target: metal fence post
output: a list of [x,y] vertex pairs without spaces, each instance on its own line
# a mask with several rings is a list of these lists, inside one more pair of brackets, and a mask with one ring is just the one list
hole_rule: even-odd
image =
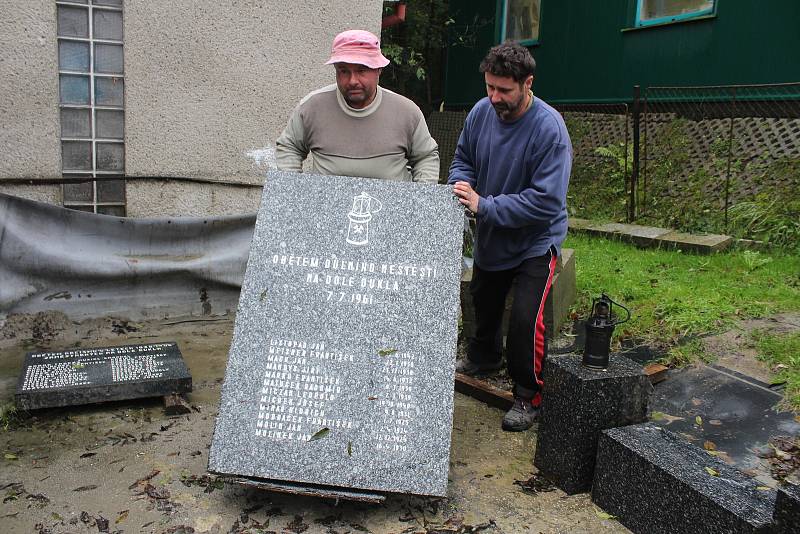
[[640,86],[635,84],[633,99],[633,156],[630,186],[630,194],[628,210],[628,222],[630,223],[634,221],[636,217],[636,191],[639,175],[640,132]]
[[736,110],[737,89],[735,85],[732,89],[732,98],[730,120],[729,137],[728,150],[727,165],[725,181],[724,219],[725,232],[729,232],[729,222],[728,218],[729,214],[730,185],[731,171],[731,165],[733,156],[734,142],[734,123]]

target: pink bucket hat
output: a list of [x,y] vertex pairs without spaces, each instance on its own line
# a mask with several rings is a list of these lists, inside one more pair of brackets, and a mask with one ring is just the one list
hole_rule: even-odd
[[359,30],[347,30],[337,35],[333,41],[331,57],[325,64],[344,63],[351,63],[364,65],[372,69],[382,68],[389,64],[389,60],[381,54],[379,39],[373,34],[367,31]]

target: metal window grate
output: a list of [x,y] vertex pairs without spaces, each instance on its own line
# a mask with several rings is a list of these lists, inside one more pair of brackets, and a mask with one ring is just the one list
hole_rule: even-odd
[[74,179],[63,185],[63,206],[83,211],[120,216],[126,216],[125,180],[123,22],[123,0],[56,0],[60,100],[62,171],[64,177]]

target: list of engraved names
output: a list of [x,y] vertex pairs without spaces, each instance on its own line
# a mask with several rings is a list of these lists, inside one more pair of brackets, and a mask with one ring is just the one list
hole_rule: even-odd
[[310,343],[302,341],[282,339],[270,339],[266,357],[255,435],[275,441],[309,441],[317,433],[325,429],[329,432],[358,430],[360,424],[369,424],[369,434],[358,445],[370,445],[378,450],[394,453],[406,453],[411,421],[420,412],[414,396],[416,368],[413,355],[408,352],[400,352],[390,349],[380,351],[375,392],[364,399],[367,410],[359,415],[360,421],[330,415],[330,408],[337,405],[337,400],[343,393],[342,377],[325,373],[326,362],[356,362],[354,355],[328,348],[324,342]]
[[147,345],[115,347],[98,349],[80,349],[68,351],[32,354],[31,364],[27,368],[21,390],[34,390],[89,385],[99,381],[124,382],[163,378],[166,374],[165,351],[174,346],[168,343]]
[[326,361],[354,362],[354,355],[326,350],[324,343],[309,344],[305,342],[282,339],[270,339],[264,371],[256,430],[256,436],[269,438],[274,440],[307,441],[320,429],[353,429],[354,421],[327,417],[327,404],[336,400],[342,392],[341,378],[324,374],[322,363]]

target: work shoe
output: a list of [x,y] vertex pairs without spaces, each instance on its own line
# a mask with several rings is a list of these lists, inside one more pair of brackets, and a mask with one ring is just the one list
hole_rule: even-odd
[[534,423],[540,414],[540,407],[534,407],[529,399],[525,399],[515,396],[513,405],[503,418],[502,423],[502,429],[506,431],[511,431],[515,432],[524,431],[530,428]]
[[476,364],[466,357],[456,362],[455,372],[471,376],[476,376],[489,374],[501,368],[502,366],[502,361],[500,361],[487,364]]

